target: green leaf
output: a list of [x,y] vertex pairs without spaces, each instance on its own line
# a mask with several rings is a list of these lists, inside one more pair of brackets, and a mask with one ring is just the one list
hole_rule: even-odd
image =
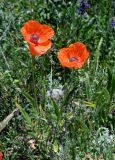
[[89,76],[86,72],[85,74],[86,78],[85,83],[86,89],[86,93],[88,100],[91,100],[92,94],[92,90]]
[[19,109],[27,123],[31,126],[32,125],[32,121],[31,118],[27,112],[25,111],[24,110],[16,101],[16,105],[18,109]]
[[67,105],[69,100],[71,99],[72,95],[77,88],[77,83],[70,91],[66,96],[64,99],[64,101],[61,108],[63,108],[63,106]]
[[115,74],[113,72],[112,74],[112,69],[108,66],[107,70],[108,76],[108,83],[107,88],[110,94],[111,97],[111,99],[115,91]]
[[58,145],[57,141],[55,140],[53,144],[53,149],[55,153],[57,153],[59,148]]
[[101,36],[101,38],[98,45],[95,55],[94,64],[94,70],[95,76],[96,76],[98,69],[99,64],[100,50],[103,42],[103,38]]
[[90,107],[95,108],[96,106],[96,104],[89,102],[83,101],[87,107]]
[[108,105],[110,102],[110,95],[107,89],[105,87],[100,93],[98,97],[97,96],[96,105],[96,109],[95,116],[99,115],[103,110],[108,110]]
[[74,113],[70,112],[66,114],[66,117],[69,121],[72,117],[73,119],[73,114]]
[[110,67],[108,65],[107,67],[108,79],[108,83],[107,88],[110,93],[111,88],[112,78],[112,71]]
[[112,157],[113,155],[113,160],[115,160],[115,154],[113,152]]
[[115,92],[115,75],[112,75],[112,79],[111,88],[111,93],[110,93],[112,97]]
[[115,104],[114,104],[112,105],[111,105],[109,109],[109,113],[111,113],[113,109],[114,111],[115,107]]
[[44,85],[42,85],[42,97],[41,104],[44,108],[45,105],[46,99],[46,93]]
[[55,113],[58,119],[60,119],[60,113],[61,115],[59,107],[55,101],[55,100],[51,98],[52,106],[54,107]]
[[35,99],[26,92],[22,92],[22,93],[25,97],[30,103],[35,109],[36,107],[36,103]]

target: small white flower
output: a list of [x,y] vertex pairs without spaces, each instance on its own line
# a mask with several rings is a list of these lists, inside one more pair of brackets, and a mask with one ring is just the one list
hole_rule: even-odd
[[47,91],[46,95],[48,96],[46,97],[50,97],[50,96],[55,99],[59,99],[59,98],[64,96],[64,93],[62,89],[52,89],[51,91]]

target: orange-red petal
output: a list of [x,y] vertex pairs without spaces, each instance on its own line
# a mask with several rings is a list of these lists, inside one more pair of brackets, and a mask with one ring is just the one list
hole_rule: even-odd
[[46,25],[42,25],[40,31],[39,29],[38,33],[40,37],[40,42],[39,43],[45,42],[46,40],[51,39],[54,35],[54,31],[50,26]]
[[[89,53],[86,48],[86,47],[83,43],[79,42],[77,42],[75,43],[70,45],[69,47],[60,49],[60,51],[58,53],[58,58],[60,62],[63,67],[76,68],[81,68],[85,62],[89,55]],[[76,60],[74,61],[70,61],[71,58],[73,58]]]
[[4,153],[0,152],[0,160],[3,160],[3,154]]
[[50,40],[48,41],[47,41],[38,45],[34,46],[35,45],[29,45],[30,51],[33,57],[34,56],[39,56],[44,54],[50,49],[52,44]]
[[20,31],[22,34],[25,40],[29,43],[32,43],[30,41],[30,37],[32,34],[37,32],[41,26],[42,25],[38,22],[33,20],[29,20],[29,21],[24,24],[24,25],[20,30]]
[[69,46],[70,47],[73,49],[75,54],[77,55],[75,56],[79,56],[82,60],[82,61],[88,58],[89,54],[89,52],[88,52],[86,47],[83,43],[79,42],[77,42]]
[[34,20],[29,20],[29,21],[25,23],[23,27],[22,27],[20,31],[22,34],[25,40],[30,44],[32,44],[32,41],[31,43],[30,38],[32,34],[36,34],[39,35],[39,42],[37,43],[41,43],[45,42],[50,39],[54,36],[54,31],[51,27],[47,25],[41,24],[38,22]]

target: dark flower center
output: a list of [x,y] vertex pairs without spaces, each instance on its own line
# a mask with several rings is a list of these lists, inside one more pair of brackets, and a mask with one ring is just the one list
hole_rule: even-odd
[[39,36],[36,34],[32,34],[30,37],[30,41],[36,44],[37,42],[38,44]]
[[69,59],[69,63],[70,62],[78,61],[79,60],[75,57],[70,57]]

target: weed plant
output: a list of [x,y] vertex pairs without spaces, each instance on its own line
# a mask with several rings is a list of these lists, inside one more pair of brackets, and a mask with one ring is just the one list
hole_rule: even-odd
[[[115,4],[113,0],[102,0],[88,0],[89,6],[82,15],[80,11],[81,4],[80,0],[27,0],[0,0],[0,122],[11,113],[15,108],[19,109],[5,128],[0,132],[0,149],[4,154],[4,160],[85,160],[88,154],[97,160],[102,155],[104,160],[114,160],[115,156],[115,148],[114,144],[115,138],[114,132],[115,118],[115,27],[112,22],[114,18],[115,11],[114,13]],[[35,75],[35,86],[37,95],[37,104],[36,104],[33,91],[33,86],[31,62],[31,56],[29,52],[28,46],[21,35],[20,30],[24,23],[31,19],[36,20],[42,23],[50,25],[55,30],[55,35],[52,40],[52,48],[45,54],[39,57],[35,57],[34,61]],[[90,53],[89,57],[84,66],[80,69],[62,68],[57,57],[57,53],[60,48],[69,46],[72,42],[73,43],[78,41],[83,42],[87,47]],[[34,140],[31,145],[30,140]]]

